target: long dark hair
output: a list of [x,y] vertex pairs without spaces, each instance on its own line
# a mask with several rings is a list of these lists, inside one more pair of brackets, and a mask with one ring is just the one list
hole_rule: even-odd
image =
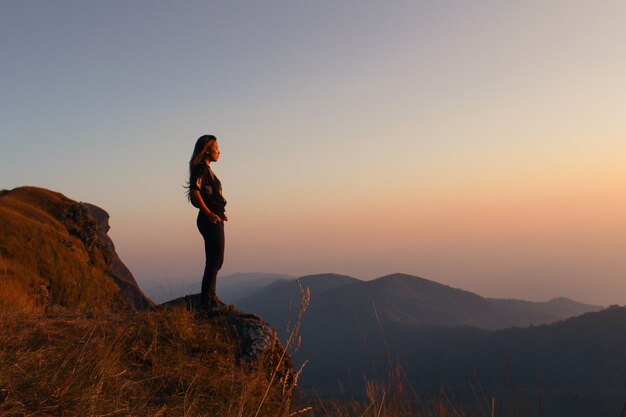
[[217,141],[217,138],[213,135],[203,135],[196,141],[192,155],[189,162],[189,176],[185,187],[187,191],[187,198],[190,199],[190,195],[191,177],[193,173],[197,168],[204,160],[207,152],[209,148],[213,142]]

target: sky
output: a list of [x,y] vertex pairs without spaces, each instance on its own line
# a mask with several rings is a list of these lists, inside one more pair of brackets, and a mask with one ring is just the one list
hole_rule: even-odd
[[626,303],[626,1],[361,1],[85,1],[3,0],[0,4],[0,190],[33,184],[104,208],[110,215],[110,235],[120,256],[142,287],[200,281],[203,267],[203,243],[195,225],[196,210],[186,201],[184,186],[195,139],[204,134],[217,135],[222,155],[213,168],[222,182],[230,220],[226,226],[226,256],[221,275],[239,272],[272,272],[299,276],[330,271],[369,280],[394,272],[409,273],[486,296],[540,300],[563,296],[600,305]]

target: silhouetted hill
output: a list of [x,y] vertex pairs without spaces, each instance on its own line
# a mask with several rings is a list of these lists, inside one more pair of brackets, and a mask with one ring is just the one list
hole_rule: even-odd
[[377,328],[361,327],[352,332],[326,334],[324,343],[311,343],[310,335],[305,335],[299,356],[310,361],[302,382],[304,387],[314,388],[317,393],[337,396],[340,391],[337,381],[341,381],[341,391],[350,395],[358,395],[363,389],[363,377],[376,378],[385,377],[389,370],[389,358],[401,365],[402,371],[414,389],[423,394],[436,393],[440,387],[447,387],[460,404],[475,404],[474,389],[478,390],[479,380],[487,398],[495,397],[499,403],[512,403],[511,392],[524,396],[516,399],[533,410],[532,415],[537,415],[539,401],[543,403],[543,415],[568,417],[617,416],[626,398],[626,307],[611,307],[599,312],[589,313],[549,325],[491,331],[467,327],[412,326],[399,323],[383,323]]
[[[500,328],[509,326],[508,322],[501,320],[495,307],[482,297],[472,293],[406,274],[393,274],[370,281],[362,281],[348,287],[342,287],[317,299],[312,299],[311,316],[315,313],[323,316],[322,320],[332,320],[329,306],[334,305],[332,316],[344,317],[369,317],[374,306],[379,320],[385,322],[398,322],[415,325],[431,325],[454,326],[467,325],[486,328]],[[372,322],[368,325],[376,325]]]
[[113,305],[145,308],[152,304],[139,288],[134,278],[116,253],[113,243],[107,235],[109,216],[105,211],[91,204],[75,202],[59,193],[35,187],[21,187],[13,190],[3,190],[0,195],[0,262],[2,279],[0,283],[0,307],[13,311],[31,311],[49,303],[76,310],[89,310],[107,308]]
[[[305,287],[309,287],[311,291],[311,304],[304,321],[305,327],[315,334],[329,331],[329,326],[338,331],[348,331],[359,323],[366,327],[377,327],[377,322],[401,323],[406,325],[467,326],[489,329],[500,329],[509,327],[545,324],[586,312],[600,310],[599,306],[587,305],[564,299],[557,299],[542,303],[514,300],[487,299],[476,294],[411,275],[396,273],[370,281],[362,281],[351,277],[329,274],[304,277],[298,280]],[[239,301],[237,305],[266,319],[277,329],[282,329],[285,323],[289,304],[297,306],[299,292],[297,283],[278,281]]]
[[589,312],[599,311],[605,308],[602,306],[585,304],[563,297],[558,297],[545,302],[534,302],[512,299],[487,299],[493,304],[497,306],[500,311],[509,321],[517,326],[522,326],[535,325],[555,322],[563,319],[580,315]]
[[276,281],[249,296],[239,300],[236,304],[238,308],[257,314],[270,323],[279,333],[284,335],[284,330],[288,320],[289,310],[294,314],[298,311],[300,299],[300,286],[310,289],[311,299],[315,299],[326,292],[361,281],[348,276],[335,274],[318,274],[301,277],[296,280],[282,280]]
[[[513,371],[514,385],[538,397],[542,387],[553,405],[561,406],[568,396],[584,406],[589,399],[576,390],[591,390],[591,399],[608,398],[612,408],[616,400],[612,389],[600,382],[607,369],[607,364],[593,365],[603,351],[610,352],[610,361],[619,362],[618,369],[625,362],[610,345],[610,333],[597,338],[598,328],[606,332],[618,332],[624,309],[585,315],[563,322],[558,320],[601,308],[561,298],[543,302],[491,299],[425,279],[405,274],[393,274],[370,281],[362,281],[349,277],[328,274],[322,276],[304,277],[298,281],[311,289],[310,307],[303,319],[301,348],[296,357],[297,361],[309,361],[302,379],[303,386],[322,395],[339,396],[341,392],[359,397],[364,391],[363,376],[373,379],[385,378],[389,371],[389,360],[398,361],[414,387],[421,393],[433,396],[444,383],[453,390],[457,399],[468,404],[476,403],[470,388],[475,369],[482,383],[496,395],[502,391],[507,369]],[[266,319],[285,337],[287,304],[292,303],[292,317],[297,310],[299,290],[297,282],[275,282],[241,301],[239,306]],[[582,376],[573,371],[581,366],[600,389],[587,386]],[[589,353],[594,357],[585,355],[585,349],[591,346]],[[553,374],[550,378],[542,377],[545,372]],[[550,325],[531,326],[542,323],[554,323]],[[549,381],[550,389],[541,384]],[[574,382],[582,385],[572,389]]]

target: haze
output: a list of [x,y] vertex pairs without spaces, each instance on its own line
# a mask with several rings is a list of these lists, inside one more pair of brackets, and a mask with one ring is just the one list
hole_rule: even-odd
[[623,1],[479,2],[397,2],[341,1],[302,2],[16,1],[0,3],[0,189],[35,184],[105,208],[111,216],[111,236],[121,257],[142,286],[200,279],[203,265],[202,240],[195,226],[196,211],[186,202],[184,190],[188,162],[196,137],[209,132],[219,137],[222,157],[214,167],[224,186],[228,212],[226,260],[222,273],[260,271],[300,275],[330,271],[365,279],[401,271],[490,296],[544,300],[558,295],[606,305],[626,303],[626,46],[626,5]]

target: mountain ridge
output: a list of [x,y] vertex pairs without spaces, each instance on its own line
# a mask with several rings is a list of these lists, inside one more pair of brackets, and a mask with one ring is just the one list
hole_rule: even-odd
[[297,305],[299,294],[297,282],[311,290],[311,304],[304,323],[320,327],[325,322],[332,322],[336,325],[343,320],[357,316],[372,321],[397,322],[416,325],[470,326],[488,329],[499,329],[509,327],[521,327],[549,323],[590,311],[597,311],[604,307],[586,304],[560,297],[544,302],[487,298],[471,292],[405,273],[393,273],[372,280],[364,281],[346,275],[330,274],[321,274],[305,276],[289,282],[277,281],[238,301],[238,305],[263,317],[279,329],[286,321],[280,317],[286,315],[288,304]]

